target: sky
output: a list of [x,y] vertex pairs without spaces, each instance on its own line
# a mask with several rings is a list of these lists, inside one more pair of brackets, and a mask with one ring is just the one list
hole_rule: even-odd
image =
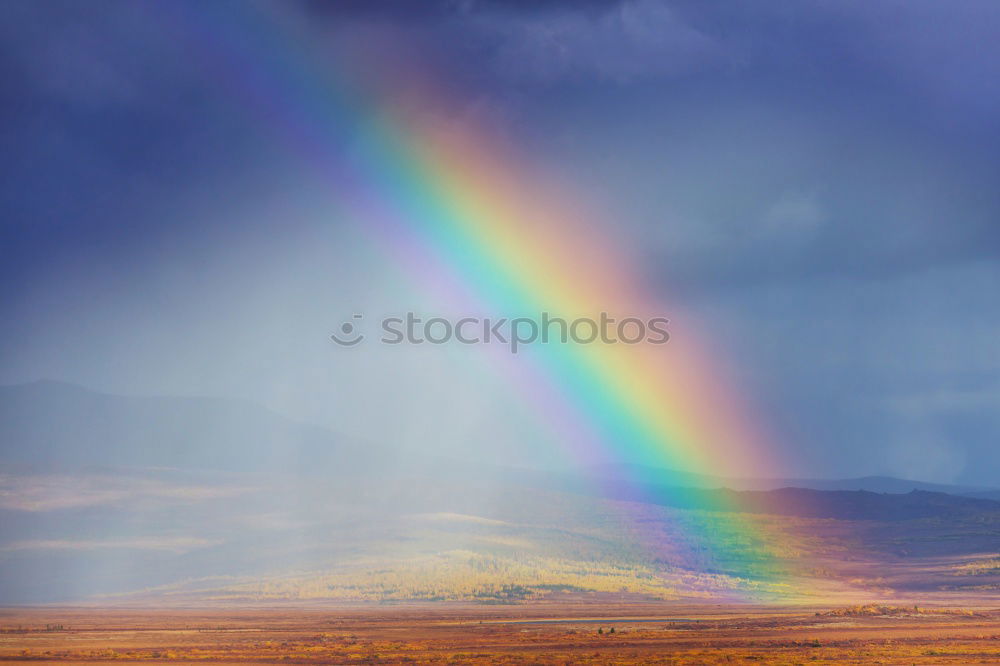
[[[1000,6],[992,2],[626,2],[464,2],[255,3],[259,10],[287,24],[314,61],[364,77],[359,65],[376,52],[382,70],[425,68],[450,91],[431,109],[445,122],[471,122],[500,138],[586,202],[672,319],[696,318],[732,382],[768,427],[793,473],[819,478],[884,474],[935,481],[993,483],[1000,460],[1000,114]],[[337,214],[308,160],[273,133],[268,109],[240,100],[212,55],[236,43],[267,61],[275,46],[235,23],[226,34],[205,31],[195,3],[108,2],[98,3],[6,2],[0,8],[0,169],[0,350],[0,383],[54,379],[121,394],[210,395],[254,400],[288,416],[402,448],[516,464],[546,464],[529,406],[500,375],[481,368],[470,349],[336,349],[327,337],[351,312],[398,312],[427,305],[407,289],[408,275],[362,242],[357,225]],[[239,5],[218,2],[219,17]]]

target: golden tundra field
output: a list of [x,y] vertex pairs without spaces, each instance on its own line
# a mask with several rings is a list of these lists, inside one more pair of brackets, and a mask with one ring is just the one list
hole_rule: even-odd
[[943,607],[861,606],[829,608],[806,608],[664,603],[624,603],[610,600],[497,607],[450,604],[208,610],[142,610],[82,608],[7,609],[1,614],[0,660],[41,663],[103,664],[113,662],[194,663],[388,664],[395,663],[435,664],[1000,664],[1000,609]]

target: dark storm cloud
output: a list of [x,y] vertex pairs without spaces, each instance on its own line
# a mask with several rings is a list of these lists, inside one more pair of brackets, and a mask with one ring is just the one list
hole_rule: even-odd
[[[573,3],[545,3],[544,8],[494,3],[431,3],[439,10],[416,30],[426,47],[496,117],[524,127],[562,169],[564,164],[595,191],[606,191],[625,235],[643,237],[651,273],[690,290],[838,275],[872,279],[996,256],[1000,249],[1000,195],[992,184],[1000,180],[1000,129],[995,119],[1000,100],[1000,48],[991,37],[1000,25],[1000,7],[984,1],[954,7],[935,2],[883,3],[768,2],[759,4],[637,1],[581,7]],[[382,21],[391,20],[394,6],[376,3]]]
[[63,262],[87,262],[97,266],[129,262],[137,247],[153,247],[165,239],[191,231],[166,213],[186,199],[203,195],[203,188],[220,186],[219,175],[230,173],[250,150],[260,155],[255,126],[247,123],[195,51],[188,50],[189,36],[153,3],[112,1],[98,5],[70,2],[6,3],[1,10],[0,35],[5,46],[0,64],[3,70],[0,142],[4,155],[0,193],[4,208],[0,237],[4,252],[2,288],[12,297]]
[[800,279],[810,275],[846,274],[875,279],[934,266],[991,257],[1000,251],[1000,197],[993,185],[1000,177],[1000,129],[995,121],[1000,77],[1000,49],[991,38],[1000,19],[997,5],[974,2],[955,10],[939,3],[765,3],[750,8],[734,3],[659,3],[626,3],[598,17],[559,12],[544,20],[487,28],[495,46],[480,59],[506,85],[544,100],[529,112],[546,119],[544,130],[592,180],[592,187],[627,194],[614,200],[616,212],[650,233],[651,264],[666,267],[672,281],[692,286]]
[[[839,273],[871,278],[996,255],[1000,250],[1000,198],[994,185],[1000,177],[1000,131],[994,118],[1000,95],[1000,49],[990,37],[1000,25],[1000,8],[994,3],[876,3],[772,2],[760,4],[636,1],[604,3],[441,0],[432,2],[259,3],[260,8],[303,14],[319,37],[330,33],[348,42],[360,28],[387,24],[411,37],[464,84],[476,104],[532,133],[552,154],[587,166],[586,177],[607,186],[625,235],[646,238],[651,272],[691,287],[802,279],[805,275]],[[189,47],[184,27],[170,22],[149,3],[43,3],[5,4],[3,73],[5,176],[1,194],[8,210],[3,234],[14,246],[46,229],[46,242],[79,241],[82,228],[91,241],[150,223],[154,216],[135,208],[219,174],[239,172],[261,146],[253,119],[242,125],[231,101]]]
[[[739,357],[763,407],[787,431],[814,474],[876,472],[935,474],[906,458],[905,441],[921,441],[926,460],[940,462],[947,475],[985,481],[998,463],[995,447],[1000,409],[1000,360],[997,356],[1000,232],[1000,4],[990,1],[830,2],[783,0],[756,3],[638,0],[619,2],[431,1],[260,3],[255,7],[292,21],[311,54],[386,44],[433,67],[455,92],[441,112],[477,117],[505,133],[534,159],[591,192],[624,244],[632,247],[653,288],[693,304]],[[32,297],[34,284],[66,262],[108,267],[129,282],[137,259],[182,241],[215,248],[246,234],[243,220],[191,220],[179,212],[190,198],[254,205],[268,188],[280,189],[308,168],[277,149],[270,124],[246,108],[198,46],[200,36],[176,14],[199,15],[199,3],[45,1],[0,4],[0,146],[2,150],[0,279],[6,320],[17,318],[11,302]],[[254,35],[242,35],[251,53],[269,57]]]
[[616,0],[424,0],[416,2],[409,0],[341,0],[337,3],[323,0],[302,0],[299,4],[302,9],[316,17],[378,17],[396,21],[413,18],[437,18],[450,15],[493,14],[500,12],[535,14],[555,10],[588,11],[606,11],[614,8],[621,3]]

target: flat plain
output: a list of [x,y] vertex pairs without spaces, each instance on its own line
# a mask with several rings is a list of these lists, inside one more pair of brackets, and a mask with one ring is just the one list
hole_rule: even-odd
[[91,664],[124,662],[243,664],[247,663],[344,664],[406,663],[429,664],[735,664],[1000,664],[1000,609],[869,605],[837,608],[631,602],[589,600],[498,606],[459,604],[363,604],[334,607],[217,608],[213,609],[57,608],[6,609],[0,612],[0,661]]

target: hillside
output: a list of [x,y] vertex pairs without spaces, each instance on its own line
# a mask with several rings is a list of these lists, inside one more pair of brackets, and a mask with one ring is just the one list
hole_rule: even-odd
[[795,516],[806,518],[831,518],[845,520],[903,521],[927,518],[947,519],[1000,512],[1000,501],[952,495],[944,493],[915,490],[905,493],[877,493],[866,491],[827,491],[799,488],[783,488],[769,491],[733,491],[729,489],[689,491],[678,494],[682,499],[664,499],[662,504],[684,508],[697,508],[701,506],[717,506],[721,497],[723,506],[735,506],[748,513]]
[[[295,599],[389,601],[444,599],[504,603],[569,594],[620,594],[653,599],[744,599],[833,597],[844,592],[889,595],[915,590],[999,589],[996,534],[1000,531],[1000,502],[922,490],[904,493],[784,488],[770,490],[682,489],[649,483],[631,488],[584,476],[491,467],[470,462],[392,456],[390,450],[353,445],[320,428],[299,424],[249,403],[208,398],[110,396],[63,384],[45,382],[0,390],[0,602],[9,603],[63,602],[102,598],[172,601]],[[692,478],[650,469],[652,480]],[[704,511],[705,506],[740,508],[741,513]]]

